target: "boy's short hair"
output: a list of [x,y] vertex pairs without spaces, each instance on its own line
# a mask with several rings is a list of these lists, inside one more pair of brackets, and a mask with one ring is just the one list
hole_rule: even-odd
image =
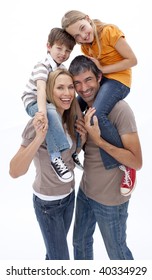
[[48,36],[48,44],[49,42],[50,46],[52,46],[56,43],[58,43],[62,45],[64,44],[65,46],[71,50],[73,50],[73,49],[76,44],[75,39],[69,34],[64,30],[61,28],[52,28]]

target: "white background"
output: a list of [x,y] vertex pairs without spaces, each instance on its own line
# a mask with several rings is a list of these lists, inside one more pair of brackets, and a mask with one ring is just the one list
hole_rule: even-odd
[[[138,59],[138,65],[133,68],[133,80],[131,92],[126,100],[130,105],[135,113],[143,154],[143,167],[138,173],[138,180],[136,189],[133,194],[130,202],[128,223],[127,226],[127,235],[128,245],[131,249],[136,260],[152,260],[152,244],[151,240],[152,232],[152,200],[151,165],[152,153],[151,149],[152,125],[151,97],[152,93],[151,85],[152,53],[151,27],[152,25],[150,0],[130,0],[126,1],[116,0],[101,1],[101,0],[92,1],[78,0],[74,2],[66,0],[62,1],[34,0],[29,1],[27,0],[6,0],[0,3],[0,92],[1,99],[0,108],[0,118],[1,122],[0,129],[0,218],[0,260],[44,260],[45,250],[41,234],[35,216],[32,204],[32,184],[34,176],[34,167],[31,165],[29,172],[21,178],[13,179],[9,176],[9,162],[11,158],[16,152],[20,145],[21,141],[21,133],[26,123],[29,118],[25,112],[21,99],[21,95],[34,64],[46,54],[46,47],[47,37],[51,28],[59,26],[61,18],[66,11],[73,9],[81,10],[92,18],[98,18],[104,22],[117,24],[124,32],[127,40],[133,49]],[[97,228],[94,237],[94,242],[95,260],[108,260],[102,239]],[[71,259],[73,259],[72,246],[72,226],[68,237]],[[80,53],[79,46],[76,46],[67,64],[67,67],[74,56]],[[76,169],[76,189],[78,189],[80,178],[82,173]]]

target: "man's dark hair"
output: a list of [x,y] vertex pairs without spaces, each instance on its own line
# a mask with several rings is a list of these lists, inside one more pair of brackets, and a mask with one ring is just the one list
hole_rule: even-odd
[[102,72],[101,71],[91,59],[86,56],[82,55],[78,55],[80,56],[76,56],[71,62],[69,68],[69,72],[73,75],[71,76],[80,75],[78,74],[82,73],[86,71],[90,71],[96,76],[97,80],[100,74],[101,76]]

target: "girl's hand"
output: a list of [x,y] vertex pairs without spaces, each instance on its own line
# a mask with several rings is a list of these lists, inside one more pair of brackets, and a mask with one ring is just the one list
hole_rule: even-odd
[[101,71],[102,73],[102,66],[99,62],[98,59],[94,58],[95,57],[90,57],[88,55],[88,58],[90,58],[96,65]]

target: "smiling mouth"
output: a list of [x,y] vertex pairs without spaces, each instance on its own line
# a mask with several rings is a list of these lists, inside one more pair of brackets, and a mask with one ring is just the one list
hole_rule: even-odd
[[68,104],[72,101],[71,100],[70,98],[62,98],[60,99],[63,103]]
[[82,94],[84,98],[86,98],[92,96],[92,92],[90,90],[89,92],[83,93]]

